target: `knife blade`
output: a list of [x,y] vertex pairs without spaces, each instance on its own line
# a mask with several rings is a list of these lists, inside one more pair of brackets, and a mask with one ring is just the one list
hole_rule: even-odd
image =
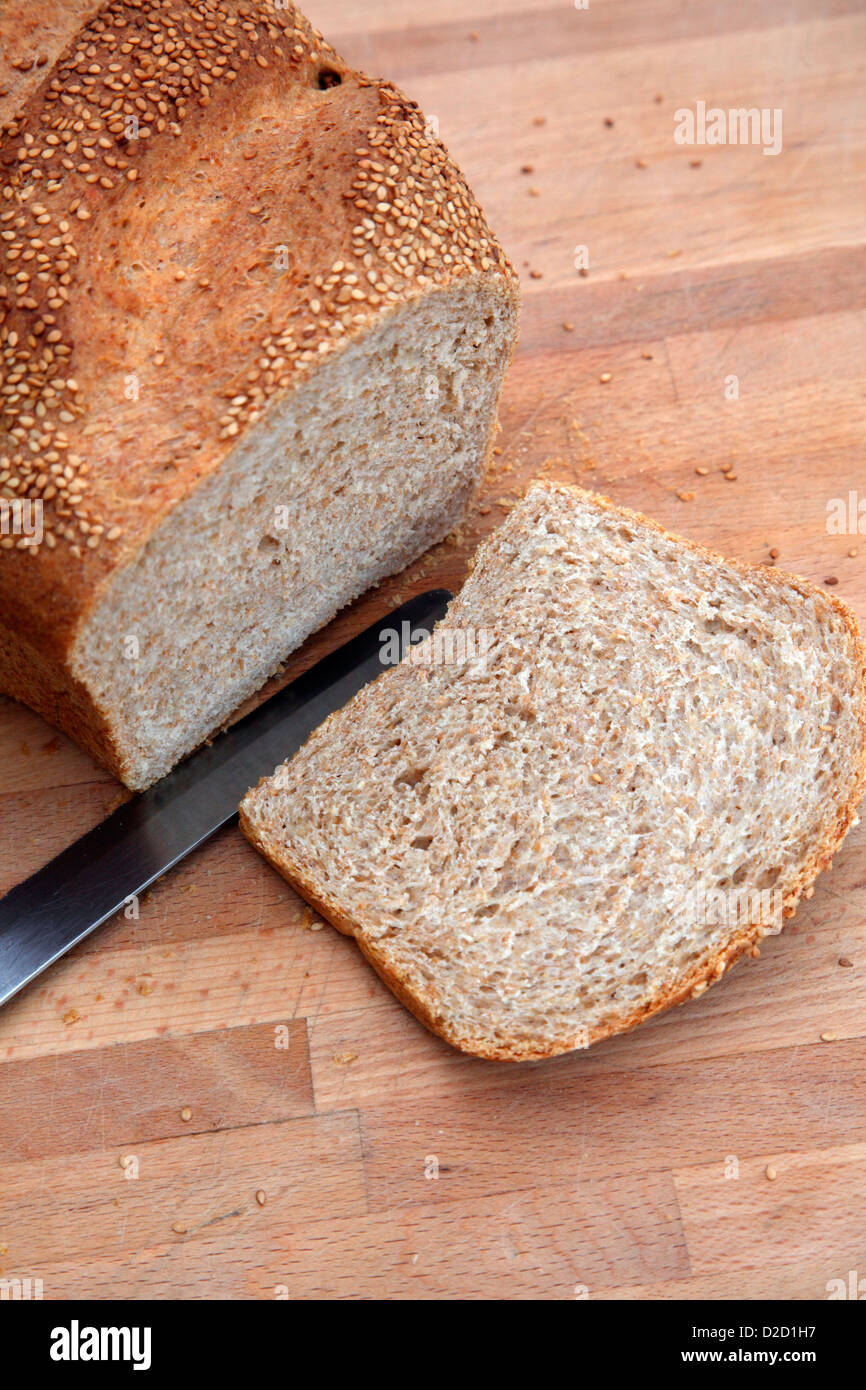
[[384,670],[383,630],[395,633],[401,655],[443,616],[453,595],[445,590],[432,590],[409,601],[329,655],[144,792],[129,801],[0,900],[0,1006],[223,827],[237,818],[238,804],[251,786],[296,751],[312,730]]

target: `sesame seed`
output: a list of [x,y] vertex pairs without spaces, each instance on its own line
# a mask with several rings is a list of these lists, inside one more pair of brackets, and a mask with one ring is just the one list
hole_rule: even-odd
[[777,1177],[777,1170],[772,1164],[768,1164],[765,1169],[765,1176],[770,1181],[775,1181]]

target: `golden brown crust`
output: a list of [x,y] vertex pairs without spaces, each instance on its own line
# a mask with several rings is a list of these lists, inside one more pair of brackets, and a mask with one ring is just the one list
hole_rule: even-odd
[[[7,91],[0,128],[0,371],[8,389],[0,399],[0,497],[42,502],[46,538],[36,547],[24,537],[0,536],[0,601],[9,633],[23,638],[17,666],[24,668],[31,651],[55,666],[55,683],[62,683],[76,635],[116,572],[134,559],[154,529],[225,458],[245,431],[324,359],[410,301],[473,274],[516,280],[459,171],[427,127],[417,106],[391,85],[350,70],[295,8],[277,8],[267,0],[115,0],[97,5],[80,0],[52,19],[53,6],[16,1],[0,11],[0,34],[18,34],[0,78]],[[34,672],[14,693],[39,707],[40,682]]]
[[[487,1060],[520,1062],[540,1060],[577,1049],[630,1030],[662,1011],[701,995],[709,985],[722,977],[744,953],[754,951],[768,929],[757,922],[725,944],[722,949],[696,962],[690,971],[655,999],[628,1014],[613,1014],[586,1039],[575,1037],[552,1047],[547,1041],[503,1043],[499,1048],[452,1031],[446,1018],[416,994],[377,952],[375,944],[363,939],[363,924],[346,916],[336,901],[315,887],[310,866],[287,846],[270,841],[251,823],[242,806],[240,820],[242,832],[305,900],[343,933],[354,937],[363,954],[395,995],[429,1029],[460,1050]],[[726,565],[744,575],[757,578],[769,587],[792,587],[803,596],[817,596],[842,619],[851,638],[858,665],[861,747],[852,787],[809,860],[801,867],[794,888],[783,898],[782,915],[786,921],[794,915],[800,900],[822,870],[829,866],[854,821],[866,788],[866,654],[855,615],[845,603],[804,578],[766,567],[731,560],[706,547],[671,533],[658,523],[607,498],[570,485],[545,482],[530,485],[574,495],[626,520],[630,519],[702,557]]]
[[0,126],[21,107],[31,91],[41,82],[46,70],[67,46],[77,31],[99,10],[102,0],[18,0],[0,0]]

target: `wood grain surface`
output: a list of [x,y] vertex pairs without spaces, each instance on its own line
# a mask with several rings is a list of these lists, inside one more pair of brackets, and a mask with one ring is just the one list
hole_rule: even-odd
[[[113,921],[0,1013],[0,1279],[42,1278],[45,1298],[191,1298],[826,1299],[828,1280],[866,1275],[866,826],[860,827],[786,931],[706,997],[585,1054],[515,1067],[465,1058],[425,1032],[388,993],[349,942],[318,920],[231,828],[144,897],[138,919]],[[866,620],[866,535],[827,530],[828,503],[866,492],[866,16],[862,0],[593,0],[584,11],[562,0],[309,0],[309,16],[355,64],[397,79],[437,120],[521,273],[526,296],[520,349],[505,390],[495,469],[464,531],[343,615],[290,662],[287,677],[421,588],[460,584],[471,551],[534,475],[577,481],[741,559],[772,562],[829,585]],[[0,893],[42,864],[120,803],[120,787],[29,711],[0,700]],[[781,109],[784,146],[775,157],[756,146],[678,146],[675,110],[707,106]],[[588,275],[574,268],[577,247],[586,247]]]

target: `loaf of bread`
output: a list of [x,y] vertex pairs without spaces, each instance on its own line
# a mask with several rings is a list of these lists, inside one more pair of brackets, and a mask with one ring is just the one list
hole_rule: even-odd
[[485,464],[517,325],[518,281],[459,172],[415,104],[390,84],[353,72],[294,8],[264,0],[115,0],[102,4],[4,0],[0,22],[0,687],[72,735],[131,788],[147,787],[223,723],[307,636],[368,587],[407,564],[459,523]]
[[777,931],[843,841],[866,785],[866,671],[856,620],[844,604],[803,580],[770,569],[733,563],[669,534],[651,521],[577,489],[537,484],[479,551],[469,580],[432,636],[317,729],[295,757],[246,796],[240,822],[247,837],[309,902],[356,943],[397,996],[431,1029],[467,1052],[494,1059],[534,1060],[588,1045],[701,993],[765,935]]

